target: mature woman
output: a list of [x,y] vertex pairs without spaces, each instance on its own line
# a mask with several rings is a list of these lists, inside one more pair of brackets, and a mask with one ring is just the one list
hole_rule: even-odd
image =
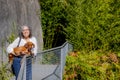
[[[22,26],[21,29],[21,36],[20,36],[13,41],[7,48],[7,52],[10,53],[14,54],[15,55],[14,51],[13,53],[13,48],[17,47],[18,46],[23,46],[26,44],[24,43],[31,42],[35,45],[34,49],[32,49],[32,51],[35,57],[37,53],[37,42],[36,38],[32,36],[31,30],[30,27],[26,26]],[[12,66],[14,74],[15,74],[16,78],[16,80],[17,80],[17,79],[21,65],[21,61],[22,57],[20,56],[15,56],[13,62]],[[28,59],[26,62],[26,63],[27,66],[25,67],[30,69],[26,69],[28,70],[26,72],[27,74],[26,73],[26,77],[28,77],[28,79],[27,80],[29,80],[29,78],[32,78],[31,76],[32,76],[31,68],[31,64],[27,64],[27,63],[30,63],[31,61],[31,59]],[[29,70],[29,73],[27,73],[27,72]],[[24,54],[26,53],[21,53]]]

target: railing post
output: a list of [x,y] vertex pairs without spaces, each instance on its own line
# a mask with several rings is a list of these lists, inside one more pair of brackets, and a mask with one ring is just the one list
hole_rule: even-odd
[[61,49],[61,79],[59,80],[62,80],[64,72],[64,68],[66,60],[66,56],[68,52],[68,43],[66,41],[66,43]]
[[26,80],[32,80],[32,56],[28,56],[26,59]]
[[26,55],[25,55],[22,60],[22,62],[21,66],[17,80],[26,80]]

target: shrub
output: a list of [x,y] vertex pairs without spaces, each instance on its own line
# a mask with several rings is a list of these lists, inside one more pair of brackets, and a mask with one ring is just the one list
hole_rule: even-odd
[[[77,52],[73,53],[76,54],[74,55],[71,55],[67,56],[65,70],[64,76],[64,80],[119,80],[120,78],[120,65],[118,56],[114,53],[109,53],[111,52],[105,53],[104,53],[97,51],[93,51],[95,52],[88,52],[90,53],[82,52]],[[116,58],[118,61],[117,63],[115,60]],[[115,58],[110,58],[113,57]],[[78,55],[76,56],[75,55],[76,55]]]
[[69,3],[69,5],[72,7],[68,10],[70,14],[68,14],[69,24],[66,29],[67,32],[66,37],[67,35],[67,40],[71,42],[74,46],[74,49],[79,50],[96,50],[101,49],[106,51],[107,50],[116,51],[120,51],[120,32],[120,13],[120,4],[119,6],[120,1],[118,0],[77,0],[77,1]]

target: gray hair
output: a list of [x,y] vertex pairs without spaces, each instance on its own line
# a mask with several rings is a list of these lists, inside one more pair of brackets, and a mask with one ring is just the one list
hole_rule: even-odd
[[30,32],[29,38],[30,37],[32,37],[32,32],[31,27],[27,26],[28,25],[24,25],[20,27],[20,37],[24,38],[22,31],[24,27],[28,27],[28,28]]

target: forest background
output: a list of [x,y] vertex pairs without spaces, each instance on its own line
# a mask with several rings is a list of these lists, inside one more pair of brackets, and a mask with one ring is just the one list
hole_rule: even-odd
[[41,10],[41,15],[42,25],[44,37],[44,48],[47,49],[54,47],[60,46],[61,45],[66,41],[67,41],[72,44],[74,48],[74,52],[71,52],[69,56],[67,56],[65,70],[64,76],[64,80],[119,80],[120,78],[120,68],[119,64],[120,50],[120,0],[40,0]]

